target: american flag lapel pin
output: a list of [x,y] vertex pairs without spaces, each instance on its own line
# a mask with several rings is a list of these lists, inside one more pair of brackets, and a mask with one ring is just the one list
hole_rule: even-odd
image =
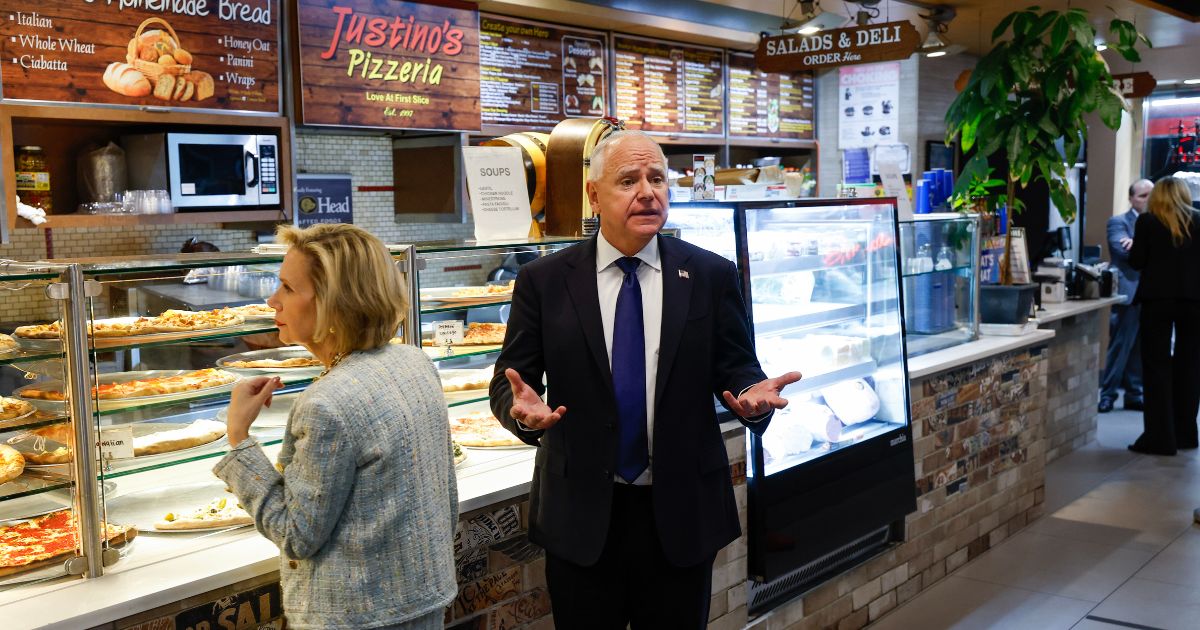
[[678,276],[681,278],[686,279],[690,279],[689,273],[687,270],[679,269],[678,272]]

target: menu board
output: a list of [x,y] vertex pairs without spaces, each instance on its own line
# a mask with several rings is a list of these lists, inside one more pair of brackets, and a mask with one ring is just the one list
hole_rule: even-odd
[[701,136],[724,136],[724,74],[723,51],[719,49],[696,47],[655,40],[620,36],[613,37],[616,96],[616,116],[625,121],[627,128],[656,133]]
[[570,117],[603,117],[607,115],[607,88],[605,67],[607,63],[607,36],[603,33],[569,28],[499,16],[480,15],[480,100],[483,125],[517,125],[524,129],[552,129],[558,122]]
[[300,107],[303,124],[312,125],[472,131],[480,130],[479,42],[478,15],[475,5],[451,0],[440,0],[437,5],[393,0],[298,0],[300,88]]
[[279,112],[279,3],[268,0],[119,0],[48,0],[36,3],[0,0],[6,19],[0,22],[0,88],[4,100],[97,104],[134,107],[157,106],[234,111]]
[[814,140],[814,77],[811,71],[788,73],[769,73],[757,70],[754,55],[731,53],[728,59],[729,121],[729,136],[771,139],[793,139]]

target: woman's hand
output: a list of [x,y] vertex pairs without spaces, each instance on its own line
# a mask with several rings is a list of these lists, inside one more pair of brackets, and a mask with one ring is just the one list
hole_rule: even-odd
[[244,379],[236,385],[232,391],[231,400],[227,413],[227,437],[231,446],[236,446],[249,436],[248,430],[262,408],[270,406],[274,391],[283,387],[280,377],[265,377],[261,376]]

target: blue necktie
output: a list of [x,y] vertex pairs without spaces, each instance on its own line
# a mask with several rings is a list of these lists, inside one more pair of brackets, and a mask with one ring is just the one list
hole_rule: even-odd
[[619,445],[617,471],[620,477],[630,483],[634,482],[647,467],[649,462],[647,433],[646,378],[646,359],[641,289],[636,273],[640,260],[633,257],[624,257],[615,262],[625,275],[617,298],[614,322],[611,365],[619,420]]

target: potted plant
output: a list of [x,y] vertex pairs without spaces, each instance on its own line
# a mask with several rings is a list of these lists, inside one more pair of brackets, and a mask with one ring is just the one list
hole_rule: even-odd
[[[1109,129],[1117,129],[1127,103],[1114,86],[1109,67],[1096,49],[1096,32],[1083,9],[1044,11],[1035,6],[1008,14],[994,29],[991,40],[995,43],[1011,31],[1011,39],[997,43],[977,64],[966,85],[946,111],[947,143],[959,139],[964,152],[975,151],[957,180],[954,193],[956,207],[969,203],[972,195],[992,187],[988,159],[1002,149],[1008,172],[1004,174],[1007,236],[1000,266],[1000,284],[981,287],[981,314],[984,320],[1000,323],[1024,323],[1037,285],[1012,286],[1011,218],[1024,207],[1015,190],[1038,180],[1049,186],[1050,198],[1067,224],[1075,219],[1076,201],[1066,182],[1067,158],[1077,156],[1087,134],[1086,116],[1094,112]],[[1139,61],[1137,42],[1151,43],[1131,22],[1113,18],[1109,26],[1109,46],[1129,61]]]

